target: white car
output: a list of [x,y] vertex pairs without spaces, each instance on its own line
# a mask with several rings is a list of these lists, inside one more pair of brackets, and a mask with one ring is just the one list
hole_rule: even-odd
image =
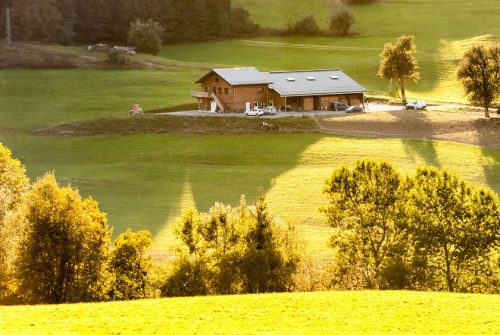
[[410,101],[410,102],[406,104],[405,109],[425,109],[426,107],[426,101],[422,100],[420,101]]
[[346,112],[347,113],[364,112],[364,110],[362,106],[356,105],[354,105],[349,107],[345,110]]
[[244,112],[244,115],[247,116],[262,116],[264,113],[262,109],[258,108],[254,108],[254,109],[247,111]]
[[267,106],[262,109],[264,115],[275,115],[277,111],[275,107],[273,106]]

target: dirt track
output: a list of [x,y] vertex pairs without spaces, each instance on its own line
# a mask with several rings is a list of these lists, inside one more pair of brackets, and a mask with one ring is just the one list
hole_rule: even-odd
[[413,111],[395,110],[395,111],[371,113],[363,113],[332,117],[314,118],[323,133],[379,137],[420,138],[426,139],[450,141],[496,148],[500,148],[500,116],[492,111],[490,119],[486,119],[482,111]]

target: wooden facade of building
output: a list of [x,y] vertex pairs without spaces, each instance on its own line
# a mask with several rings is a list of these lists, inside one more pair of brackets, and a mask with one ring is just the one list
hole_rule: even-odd
[[247,109],[256,107],[273,106],[280,110],[297,110],[308,111],[329,109],[333,102],[342,102],[348,105],[360,105],[364,103],[364,93],[366,89],[339,70],[294,71],[290,72],[260,72],[253,68],[239,68],[237,69],[215,69],[211,71],[197,81],[201,87],[200,91],[192,92],[192,96],[198,99],[198,105],[201,110],[214,110],[224,112],[243,112]]

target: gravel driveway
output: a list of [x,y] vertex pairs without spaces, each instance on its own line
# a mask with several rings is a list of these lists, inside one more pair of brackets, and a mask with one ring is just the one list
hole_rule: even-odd
[[[309,116],[346,115],[346,111],[314,111],[300,112],[293,111],[289,112],[278,112],[274,115],[265,115],[260,117],[269,118],[279,118],[292,116],[296,116],[300,117],[305,116]],[[189,111],[185,111],[162,113],[158,113],[160,114],[174,116],[202,116],[225,117],[248,117],[241,113],[216,113],[208,111],[193,110]],[[377,103],[370,103],[366,104],[366,112],[370,113],[375,112],[383,112],[404,110],[403,106]],[[429,105],[426,110],[438,110],[455,109],[467,107],[463,105],[453,104],[445,104],[441,105]],[[250,118],[261,118],[257,116],[247,116]]]

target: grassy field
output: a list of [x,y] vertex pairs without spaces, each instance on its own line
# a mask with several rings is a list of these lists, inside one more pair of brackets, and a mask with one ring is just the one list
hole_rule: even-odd
[[[404,173],[412,172],[416,164],[430,164],[454,170],[469,181],[489,187],[500,194],[500,151],[450,143],[395,139],[378,139],[328,136],[319,134],[149,134],[86,136],[73,137],[33,135],[33,131],[75,121],[125,117],[131,104],[140,103],[147,111],[195,102],[188,92],[198,87],[193,83],[212,66],[257,66],[261,70],[340,67],[367,87],[371,94],[385,94],[388,84],[376,77],[381,46],[402,33],[415,33],[423,81],[410,87],[410,96],[446,101],[459,101],[464,98],[453,77],[454,68],[464,49],[473,43],[498,41],[500,37],[500,7],[495,0],[455,1],[402,0],[398,1],[381,1],[371,5],[351,7],[358,21],[354,29],[361,34],[355,38],[297,37],[276,37],[165,46],[159,57],[139,56],[134,61],[151,62],[161,65],[161,70],[130,69],[126,70],[75,69],[69,70],[0,70],[0,141],[11,148],[15,156],[25,163],[32,179],[53,170],[61,182],[77,186],[83,194],[95,197],[107,213],[116,235],[128,228],[151,230],[156,238],[155,250],[164,249],[171,239],[170,228],[182,207],[194,204],[203,211],[218,200],[235,206],[242,192],[252,201],[260,190],[267,194],[272,211],[281,216],[296,218],[301,224],[312,251],[320,257],[327,257],[331,252],[324,246],[328,235],[317,209],[322,202],[321,188],[324,180],[339,164],[351,164],[362,158],[387,159]],[[325,1],[265,2],[261,0],[239,0],[262,25],[283,26],[288,19],[311,11],[324,21],[328,12]],[[45,52],[83,53],[81,48],[42,46]]]
[[32,177],[39,176],[45,171],[54,170],[60,181],[77,186],[84,195],[91,195],[99,201],[103,210],[109,213],[110,223],[118,234],[128,228],[151,230],[155,237],[157,250],[164,249],[170,240],[170,228],[183,207],[194,205],[204,211],[216,201],[237,206],[240,194],[246,194],[251,202],[260,190],[266,193],[273,213],[285,217],[293,217],[303,224],[304,235],[311,245],[311,251],[321,258],[330,254],[326,246],[327,237],[318,208],[323,201],[321,193],[322,183],[334,168],[342,164],[353,164],[357,159],[368,158],[389,160],[404,173],[413,171],[415,164],[431,164],[452,169],[468,180],[481,185],[487,185],[500,194],[500,150],[450,143],[413,140],[337,137],[318,134],[191,135],[187,134],[150,134],[125,136],[59,137],[18,134],[5,137],[0,135],[0,141],[12,148],[15,156],[25,163]]
[[[160,55],[173,59],[196,62],[209,62],[231,66],[255,66],[262,70],[274,70],[324,68],[340,68],[367,87],[371,95],[389,95],[389,83],[378,78],[376,74],[380,60],[379,55],[385,43],[394,42],[400,34],[414,34],[418,50],[416,57],[419,62],[422,80],[417,84],[410,84],[408,93],[410,97],[438,101],[465,102],[462,89],[455,79],[456,66],[467,48],[474,44],[486,44],[500,40],[500,6],[496,0],[478,0],[473,2],[466,0],[442,1],[418,0],[403,0],[399,1],[381,1],[369,5],[349,7],[357,21],[353,28],[359,35],[352,38],[312,37],[274,37],[205,43],[185,44],[165,47]],[[291,1],[239,0],[235,2],[249,9],[256,21],[264,26],[283,27],[289,19],[293,20],[310,13],[315,14],[321,24],[325,26],[334,1],[321,0]]]
[[40,306],[0,307],[0,333],[5,334],[173,334],[387,334],[498,334],[500,330],[500,297],[496,295],[468,295],[436,293],[386,291],[382,292],[330,292],[181,298],[110,303]]

